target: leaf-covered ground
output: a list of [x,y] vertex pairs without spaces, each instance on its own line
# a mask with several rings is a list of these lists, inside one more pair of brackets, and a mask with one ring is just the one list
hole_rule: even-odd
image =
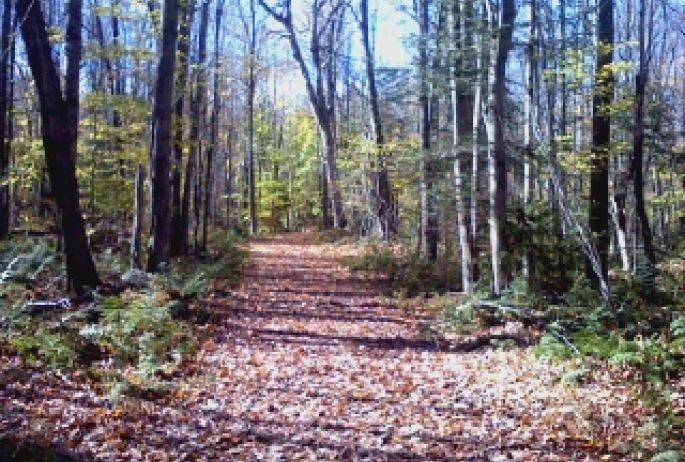
[[466,353],[422,334],[421,324],[431,321],[406,314],[378,294],[377,281],[347,272],[335,262],[346,248],[309,243],[306,234],[260,239],[251,243],[251,261],[241,285],[234,290],[215,291],[204,302],[222,315],[220,323],[209,327],[196,370],[179,378],[179,388],[170,396],[113,401],[110,395],[82,372],[62,373],[28,369],[15,358],[4,359],[0,376],[0,433],[51,443],[91,460],[126,461],[583,461],[636,460],[637,456],[618,452],[618,447],[629,439],[641,415],[625,388],[602,377],[588,385],[569,387],[557,383],[559,368],[520,349],[503,350],[486,346]]

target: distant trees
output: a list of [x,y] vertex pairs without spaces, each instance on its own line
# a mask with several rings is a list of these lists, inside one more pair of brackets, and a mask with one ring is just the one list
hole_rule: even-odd
[[[309,34],[310,40],[308,51],[311,55],[306,58],[303,54],[299,35],[296,29],[292,9],[291,0],[286,0],[280,4],[278,9],[263,0],[259,0],[260,5],[278,22],[284,27],[294,58],[298,65],[305,83],[307,94],[321,132],[323,143],[326,188],[331,206],[334,228],[344,228],[347,221],[344,215],[339,179],[337,152],[338,148],[337,133],[336,97],[337,69],[336,62],[342,22],[346,6],[345,2],[338,0],[315,0],[310,3],[311,11]],[[310,64],[305,59],[310,59]]]
[[[355,235],[396,240],[415,250],[418,259],[452,259],[466,292],[483,285],[500,294],[518,278],[533,286],[553,278],[570,283],[588,254],[585,277],[607,292],[611,265],[656,278],[657,256],[670,250],[681,234],[683,196],[682,171],[683,75],[678,63],[685,48],[667,11],[682,11],[682,5],[645,0],[639,2],[535,0],[526,4],[510,0],[468,2],[461,0],[371,1],[173,0],[132,5],[118,0],[100,0],[83,5],[85,24],[63,21],[59,13],[77,1],[37,2],[45,14],[41,24],[27,2],[17,1],[16,9],[30,14],[20,23],[26,46],[12,47],[12,3],[4,2],[0,41],[6,51],[0,59],[0,172],[0,237],[51,215],[53,199],[63,228],[65,250],[81,255],[67,259],[80,290],[97,282],[86,236],[103,227],[128,228],[134,217],[149,250],[130,252],[150,270],[158,270],[176,256],[201,255],[215,230],[295,230],[310,226],[346,228]],[[406,60],[379,48],[389,29],[382,23],[388,15],[404,19]],[[51,136],[72,154],[70,160],[57,153]],[[79,46],[75,27],[85,36]],[[74,51],[83,48],[83,61]]]

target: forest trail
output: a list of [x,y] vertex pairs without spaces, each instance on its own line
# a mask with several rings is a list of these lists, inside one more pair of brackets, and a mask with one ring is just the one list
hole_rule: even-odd
[[112,402],[105,391],[91,388],[78,371],[70,376],[48,373],[7,390],[2,401],[4,429],[30,428],[96,461],[213,461],[369,461],[631,461],[593,443],[593,438],[609,438],[630,411],[625,393],[593,386],[573,388],[561,387],[554,378],[558,369],[517,349],[505,350],[488,347],[465,353],[439,347],[434,340],[420,337],[418,321],[378,295],[378,281],[344,270],[336,260],[352,248],[311,243],[309,234],[294,234],[252,240],[250,260],[241,284],[233,289],[210,293],[203,303],[220,316],[217,324],[208,327],[196,371],[181,378],[172,398]]
[[[204,427],[185,435],[201,460],[319,461],[533,461],[620,460],[617,455],[605,452],[586,441],[569,438],[571,427],[582,425],[582,418],[567,408],[564,396],[558,396],[550,364],[533,360],[521,350],[505,351],[493,349],[463,353],[441,351],[434,340],[420,337],[418,322],[379,296],[378,283],[350,273],[337,263],[343,248],[311,243],[307,233],[257,239],[251,243],[251,261],[241,285],[228,300],[218,300],[214,306],[227,314],[223,336],[204,347],[201,369],[213,378],[197,393],[206,399],[194,399],[195,407],[186,410]],[[204,450],[195,446],[202,440]],[[603,399],[600,393],[591,399]]]

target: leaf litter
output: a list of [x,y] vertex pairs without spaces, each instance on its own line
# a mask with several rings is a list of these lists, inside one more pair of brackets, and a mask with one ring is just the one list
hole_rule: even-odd
[[251,262],[238,289],[209,296],[202,303],[222,315],[221,322],[209,327],[194,371],[179,379],[178,388],[171,396],[116,400],[81,371],[66,373],[27,368],[15,358],[3,358],[0,388],[0,432],[59,445],[83,460],[122,461],[493,461],[631,461],[637,457],[621,450],[639,426],[642,412],[623,387],[609,375],[591,383],[566,387],[557,381],[563,367],[532,356],[529,350],[483,348],[465,353],[421,336],[420,327],[426,321],[401,310],[379,295],[378,280],[352,275],[336,263],[342,254],[354,248],[309,243],[307,234],[262,238],[251,242]]

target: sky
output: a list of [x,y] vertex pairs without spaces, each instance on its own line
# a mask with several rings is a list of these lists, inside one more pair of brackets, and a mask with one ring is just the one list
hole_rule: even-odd
[[406,13],[399,12],[397,9],[398,2],[394,0],[376,0],[376,2],[371,2],[371,7],[377,7],[376,55],[377,63],[378,66],[408,66],[411,62],[411,56],[404,45],[404,41],[411,31],[411,19],[407,17]]

